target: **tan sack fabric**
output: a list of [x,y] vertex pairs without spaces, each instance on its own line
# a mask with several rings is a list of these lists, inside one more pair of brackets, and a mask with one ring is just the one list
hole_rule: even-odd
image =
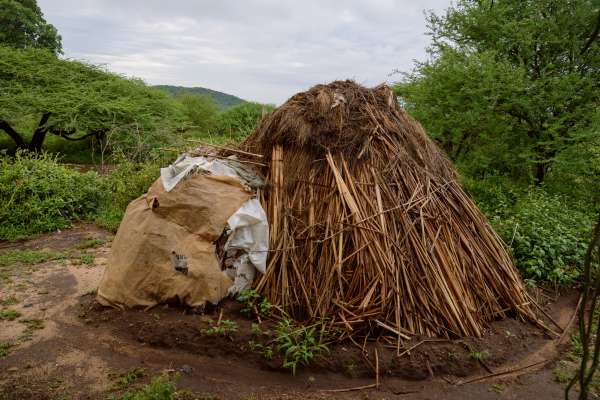
[[[154,182],[146,194],[130,203],[114,240],[110,258],[99,287],[97,299],[101,304],[119,307],[151,306],[173,300],[194,307],[204,305],[206,301],[216,303],[227,295],[227,290],[233,283],[221,270],[215,251],[214,243],[222,233],[230,216],[253,195],[237,179],[223,176],[213,176],[202,173],[196,173],[182,180],[170,192],[166,192],[160,179]],[[176,265],[180,267],[187,267],[187,271],[174,269]]]

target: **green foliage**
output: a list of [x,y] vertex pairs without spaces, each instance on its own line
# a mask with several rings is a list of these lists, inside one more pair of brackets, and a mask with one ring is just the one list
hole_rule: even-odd
[[131,393],[127,393],[119,399],[121,400],[176,400],[176,387],[174,382],[167,376],[160,376],[152,379],[150,383],[138,391]]
[[18,299],[13,296],[5,298],[4,298],[0,300],[0,305],[5,306],[14,305],[18,303],[19,302]]
[[[0,220],[4,221],[0,226],[0,240],[13,240],[36,233],[52,231],[69,227],[72,220],[94,220],[100,225],[116,232],[128,203],[143,194],[159,175],[159,165],[157,161],[142,163],[123,161],[109,175],[101,177],[95,172],[81,173],[58,163],[56,158],[46,154],[35,154],[18,152],[14,158],[3,155],[0,159]],[[102,242],[97,239],[93,239],[79,246],[96,246]],[[28,255],[48,258],[49,254],[32,252]],[[3,258],[9,257],[7,252],[0,255],[0,265]],[[21,257],[25,257],[25,253],[14,253]]]
[[323,327],[319,333],[316,326],[307,327],[296,325],[291,319],[284,319],[276,326],[276,334],[275,341],[279,350],[284,356],[283,367],[291,370],[294,376],[298,366],[307,365],[317,356],[321,354],[329,351],[328,346],[322,342],[326,334]]
[[20,49],[31,48],[39,48],[48,50],[54,54],[58,54],[62,53],[61,38],[54,26],[46,22],[36,0],[0,0],[0,45],[8,46]]
[[35,233],[55,230],[69,227],[72,220],[83,219],[87,217],[98,208],[102,192],[98,184],[98,175],[94,172],[80,173],[58,164],[56,158],[46,154],[35,155],[18,152],[14,158],[4,156],[0,157],[0,219],[2,223],[0,227],[0,240],[12,240]]
[[11,348],[14,346],[12,343],[0,341],[0,358],[6,357],[9,353]]
[[246,289],[239,294],[236,299],[240,302],[244,304],[244,308],[242,308],[241,313],[249,317],[255,315],[255,314],[259,315],[266,316],[270,315],[272,308],[272,304],[265,298],[261,295],[254,289]]
[[238,325],[234,321],[228,320],[220,320],[215,323],[213,320],[208,320],[209,328],[204,331],[207,335],[230,336],[234,333],[238,331]]
[[474,360],[479,361],[483,361],[488,358],[490,354],[489,353],[487,350],[480,351],[476,351],[474,350],[469,353],[469,357]]
[[417,64],[413,72],[405,75],[403,80],[397,87],[397,92],[406,107],[428,130],[454,160],[468,161],[471,167],[470,174],[475,177],[492,170],[512,176],[524,176],[542,183],[558,154],[567,148],[591,135],[598,137],[598,129],[591,130],[600,98],[600,47],[597,41],[585,48],[599,9],[598,0],[579,0],[564,2],[549,0],[525,1],[459,0],[441,16],[432,13],[428,15],[429,29],[433,39],[430,61]]
[[18,311],[7,309],[5,310],[0,310],[0,320],[5,320],[12,321],[20,317],[21,315]]
[[150,161],[143,163],[136,163],[124,160],[120,163],[115,170],[107,176],[103,178],[102,187],[105,192],[105,196],[97,212],[95,219],[96,223],[112,231],[116,231],[122,219],[127,206],[134,199],[145,193],[150,186],[158,177],[160,173],[160,165],[155,161]]
[[[151,149],[173,143],[177,138],[174,131],[183,124],[184,117],[181,104],[162,91],[148,87],[141,80],[129,79],[108,72],[100,67],[80,62],[60,59],[45,51],[36,49],[18,50],[0,46],[0,128],[10,135],[17,146],[39,150],[47,134],[77,140],[91,136],[99,151],[105,153],[120,147],[130,158],[138,160],[145,159]],[[32,135],[29,144],[25,144],[27,135]]]
[[218,115],[214,131],[215,134],[225,136],[231,139],[238,141],[244,138],[256,128],[264,115],[275,108],[270,105],[265,105],[252,102],[246,102],[227,109]]
[[81,249],[85,249],[98,247],[106,242],[104,239],[98,238],[90,237],[85,239],[76,246],[76,248]]
[[203,132],[209,131],[214,125],[218,111],[218,108],[214,101],[209,97],[205,95],[183,94],[177,98],[182,104],[186,115],[193,128]]
[[114,384],[114,389],[125,389],[145,376],[145,370],[142,368],[133,368],[120,375]]
[[163,85],[153,86],[175,96],[185,95],[187,94],[205,96],[209,97],[218,105],[219,109],[224,109],[244,103],[244,100],[232,95],[209,89],[200,87],[187,87]]
[[542,190],[536,190],[530,192],[516,202],[514,208],[499,212],[491,217],[491,221],[504,240],[509,245],[518,266],[526,278],[542,281],[564,284],[571,282],[579,276],[585,253],[592,222],[590,215],[575,208],[562,196],[549,194]]
[[[545,183],[545,187],[548,191],[566,196],[576,202],[588,205],[593,208],[595,207],[596,211],[600,210],[600,170],[600,134],[595,137],[591,137],[583,142],[575,144],[567,148],[558,154],[549,173],[548,178]],[[600,123],[597,128],[600,132]]]
[[8,250],[0,252],[0,267],[18,264],[32,265],[52,260],[60,259],[65,257],[64,253],[44,250]]

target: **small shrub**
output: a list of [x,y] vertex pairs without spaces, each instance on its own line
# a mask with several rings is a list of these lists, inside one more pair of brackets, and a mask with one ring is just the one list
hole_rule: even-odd
[[104,239],[98,238],[90,237],[85,239],[80,243],[76,246],[76,248],[81,249],[85,249],[98,247],[106,242]]
[[272,308],[272,304],[265,298],[261,295],[254,289],[248,289],[241,292],[237,297],[237,301],[238,301],[244,304],[244,308],[242,308],[241,313],[249,317],[255,315],[259,315],[266,316],[270,315]]
[[295,325],[290,319],[284,319],[277,325],[275,341],[277,344],[278,351],[284,355],[283,367],[291,370],[294,376],[299,365],[307,365],[317,356],[325,352],[329,352],[327,345],[323,343],[323,338],[327,335],[323,328],[318,335],[316,326],[308,327]]
[[20,317],[21,315],[18,311],[12,310],[6,309],[8,310],[1,310],[0,313],[0,320],[7,320],[12,321]]
[[0,156],[0,223],[0,240],[15,240],[35,233],[46,232],[69,227],[73,220],[85,219],[97,209],[102,195],[98,175],[94,172],[80,173],[59,164],[56,157],[45,154],[34,154],[18,151],[13,159],[5,155]]
[[208,321],[210,327],[204,331],[208,335],[230,336],[232,334],[238,331],[238,326],[234,321],[228,320],[220,320],[215,323],[212,319]]
[[258,125],[264,115],[274,109],[274,106],[250,102],[246,102],[230,108],[222,112],[217,116],[215,126],[214,133],[218,135],[226,136],[234,140],[239,141],[243,139],[251,133]]
[[128,204],[133,200],[146,192],[153,182],[157,179],[160,174],[160,165],[154,161],[143,163],[135,163],[128,161],[124,161],[119,164],[117,168],[103,179],[103,190],[105,194],[102,202],[95,218],[96,223],[110,230],[115,231],[117,230],[122,219]]
[[526,278],[542,281],[547,281],[558,284],[566,284],[571,282],[579,276],[587,245],[588,237],[592,222],[589,216],[569,205],[563,196],[551,195],[541,190],[536,190],[531,192],[518,201],[511,215],[502,218],[498,217],[491,219],[492,223],[507,244],[509,245],[518,266]]
[[87,265],[91,265],[93,264],[95,260],[95,256],[93,254],[83,253],[77,258],[73,260],[73,264],[75,265],[79,265],[83,264]]
[[469,352],[469,357],[474,360],[479,361],[483,361],[488,358],[490,354],[489,353],[487,350],[479,351],[474,351],[476,350]]
[[150,383],[138,391],[126,394],[119,399],[121,400],[172,400],[176,399],[176,388],[175,383],[166,376],[154,377]]
[[0,305],[4,306],[8,306],[17,304],[19,302],[18,299],[13,296],[6,298],[0,300]]
[[12,343],[6,342],[0,342],[0,358],[5,357],[9,354],[10,350],[14,345]]
[[139,380],[145,376],[145,370],[142,368],[133,368],[119,376],[114,385],[114,389],[123,389],[128,387]]

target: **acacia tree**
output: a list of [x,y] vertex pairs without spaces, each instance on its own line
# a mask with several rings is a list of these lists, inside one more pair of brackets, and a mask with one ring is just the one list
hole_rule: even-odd
[[407,109],[421,121],[453,159],[475,158],[478,166],[508,171],[528,166],[536,182],[541,183],[557,154],[565,148],[599,132],[590,130],[600,102],[600,46],[598,42],[600,10],[600,0],[574,0],[566,1],[544,0],[460,0],[442,15],[428,14],[427,19],[432,42],[429,61],[418,63],[412,72],[404,75],[396,90]]
[[217,105],[213,99],[206,95],[201,95],[190,93],[184,93],[176,97],[181,102],[185,114],[191,125],[189,129],[195,129],[203,132],[207,132],[213,127],[219,110]]
[[19,50],[0,46],[0,129],[10,136],[17,147],[35,151],[40,151],[48,133],[72,141],[82,140],[92,136],[100,140],[110,131],[124,127],[124,131],[135,130],[145,135],[156,135],[163,131],[159,128],[181,124],[182,114],[181,106],[175,99],[160,91],[146,86],[142,81],[124,78],[106,71],[99,67],[79,62],[59,59],[46,50],[34,49]]
[[44,48],[55,54],[62,53],[61,37],[54,26],[46,22],[36,0],[0,0],[0,45],[8,46],[21,49],[30,48]]

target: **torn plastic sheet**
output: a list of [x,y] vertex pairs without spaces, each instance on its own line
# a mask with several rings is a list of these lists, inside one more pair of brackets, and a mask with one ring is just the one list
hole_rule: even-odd
[[177,184],[182,179],[197,169],[201,169],[209,172],[217,176],[227,176],[237,178],[242,180],[236,170],[230,166],[226,160],[222,161],[218,159],[210,159],[204,156],[196,157],[189,156],[188,154],[183,154],[177,158],[176,162],[165,168],[161,168],[161,180],[166,192],[171,191]]
[[[240,250],[244,252],[233,262],[233,267],[223,272],[235,282],[228,290],[229,295],[235,295],[246,289],[250,288],[256,274],[256,270],[264,274],[266,270],[266,262],[268,253],[269,233],[269,228],[266,215],[260,203],[255,197],[245,202],[227,221],[230,233],[224,248],[225,252],[230,249]],[[247,184],[249,180],[261,182],[259,177],[248,177],[248,171],[240,171],[240,168],[230,166],[235,160],[210,159],[210,157],[192,157],[184,153],[169,167],[161,169],[161,180],[166,192],[170,191],[184,178],[198,169],[207,171],[214,175],[223,175],[236,178]]]

